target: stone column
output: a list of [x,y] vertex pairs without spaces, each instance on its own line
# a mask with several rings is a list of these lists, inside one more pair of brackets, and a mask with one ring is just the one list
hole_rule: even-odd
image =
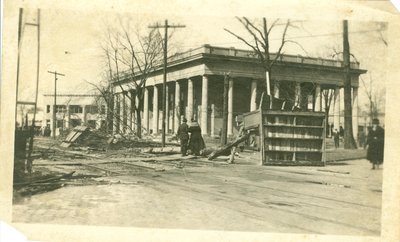
[[358,87],[353,87],[353,93],[352,114],[353,132],[354,138],[358,145],[358,124],[359,126],[358,113],[359,104],[358,101]]
[[126,134],[127,130],[127,126],[128,122],[127,117],[128,110],[127,109],[127,101],[126,92],[123,92],[122,95],[122,115],[123,123],[122,121],[123,127],[123,133]]
[[215,104],[211,104],[211,136],[214,136],[215,134],[215,130],[214,132],[215,128]]
[[296,82],[295,87],[295,106],[296,106],[300,108],[301,106],[301,89],[300,82]]
[[87,117],[86,110],[86,105],[82,105],[82,122],[84,122],[80,125],[86,125],[87,119],[86,115]]
[[124,125],[124,95],[122,92],[118,95],[120,95],[120,111],[119,109],[120,126],[119,131],[120,129],[120,133],[124,133],[125,130]]
[[250,111],[253,111],[257,109],[256,101],[257,85],[257,80],[252,80],[251,85],[251,94],[250,107]]
[[228,98],[228,116],[227,131],[227,135],[232,135],[233,133],[233,79],[230,79],[229,81]]
[[132,104],[131,102],[132,96],[130,91],[129,90],[126,94],[126,98],[127,114],[127,128],[128,132],[131,132],[132,130],[132,108],[131,104]]
[[[147,87],[145,87],[143,91],[144,91],[143,96],[143,127],[147,135],[148,133],[149,135],[149,97],[148,92],[149,92]],[[138,99],[140,98],[136,96],[136,99]],[[138,103],[137,104],[138,106]]]
[[314,110],[318,112],[322,111],[322,103],[321,92],[321,88],[320,84],[316,84],[315,93],[315,97]]
[[157,134],[158,132],[158,113],[158,88],[155,84],[154,86],[153,97],[153,130],[153,134]]
[[66,128],[69,129],[70,127],[70,116],[71,118],[70,111],[70,105],[67,105],[66,116]]
[[279,94],[280,96],[279,91],[280,84],[279,82],[275,80],[274,85],[274,96],[275,98],[279,98]]
[[[135,95],[135,103],[136,109],[139,109],[139,97],[137,93]],[[137,115],[136,114],[135,112],[135,117],[136,123],[143,120],[143,111],[139,110],[140,114],[140,116],[142,120],[139,120]],[[136,124],[135,127],[136,132],[138,132],[138,130],[136,130],[137,128]],[[143,125],[142,123],[142,127],[143,129]]]
[[172,132],[177,133],[180,123],[180,115],[181,117],[180,109],[180,105],[179,107],[180,101],[180,84],[177,80],[175,83],[175,103],[174,108],[175,106],[174,117],[174,128],[173,126],[174,131]]
[[337,129],[339,132],[340,122],[340,88],[338,87],[336,87],[334,91],[334,104],[333,108],[334,112],[334,129]]
[[189,122],[193,117],[193,85],[193,80],[189,78],[188,81],[188,94],[187,107],[188,107],[187,114],[187,118]]
[[202,134],[205,135],[208,133],[208,125],[207,127],[208,121],[208,77],[204,75],[203,74],[202,81],[202,92],[201,111],[201,124]]
[[165,133],[168,134],[169,132],[169,88],[167,83],[166,85],[166,91],[165,95],[166,94],[164,98],[165,98],[166,105],[164,117],[165,117]]
[[130,97],[131,97],[130,101],[131,113],[130,117],[131,121],[131,126],[130,126],[132,131],[135,131],[135,125],[136,121],[135,117],[136,113],[135,111],[136,105],[135,99],[136,101],[136,96],[133,90],[131,90],[130,93]]

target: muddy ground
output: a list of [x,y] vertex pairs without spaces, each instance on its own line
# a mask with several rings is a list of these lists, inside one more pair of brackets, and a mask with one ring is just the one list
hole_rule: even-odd
[[[278,232],[357,235],[380,235],[380,229],[382,170],[371,170],[367,160],[356,158],[366,153],[362,150],[353,152],[329,150],[331,160],[326,167],[281,167],[259,166],[257,151],[245,151],[236,158],[236,164],[226,164],[227,157],[221,157],[213,161],[200,157],[182,157],[178,154],[155,153],[145,153],[132,148],[112,151],[64,150],[53,147],[47,156],[34,161],[33,170],[46,178],[71,174],[64,178],[38,182],[35,186],[46,188],[42,190],[29,186],[32,190],[19,188],[14,191],[13,222],[125,226],[143,227]],[[36,152],[52,142],[46,139],[37,142]]]

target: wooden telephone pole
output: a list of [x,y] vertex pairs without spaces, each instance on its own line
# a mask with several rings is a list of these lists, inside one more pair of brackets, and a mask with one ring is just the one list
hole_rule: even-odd
[[160,25],[158,24],[149,26],[149,28],[164,28],[164,46],[163,50],[164,54],[164,61],[163,82],[163,99],[162,106],[163,110],[162,115],[162,147],[165,147],[165,136],[166,130],[165,132],[166,126],[166,120],[165,122],[166,114],[166,87],[167,67],[167,54],[168,28],[183,28],[186,26],[182,25],[170,25],[168,24],[168,20],[165,20],[165,24],[164,25]]
[[224,76],[224,80],[223,99],[223,119],[222,124],[221,137],[220,141],[222,146],[226,145],[227,143],[227,131],[228,113],[228,98],[229,80],[229,72],[227,75],[225,72]]
[[[18,42],[17,65],[16,88],[16,103],[15,122],[17,119],[17,115],[18,105],[32,105],[34,110],[33,113],[32,126],[31,124],[28,140],[29,140],[28,147],[28,152],[26,155],[26,168],[29,173],[33,172],[32,171],[32,161],[31,156],[33,148],[33,143],[35,124],[37,108],[38,92],[39,81],[40,65],[40,9],[37,10],[37,15],[36,22],[29,22],[23,23],[23,8],[20,8],[19,11],[18,38]],[[23,101],[19,100],[19,95],[18,97],[19,89],[20,61],[24,26],[31,26],[37,28],[37,57],[36,76],[36,80],[34,101]],[[25,120],[26,129],[28,129],[28,114],[26,114],[26,122]]]
[[348,21],[344,19],[343,24],[343,58],[344,80],[344,115],[345,113],[344,122],[344,149],[353,149],[357,148],[353,135],[352,116],[352,107],[351,76],[350,72],[351,68],[350,63],[350,49],[348,35]]
[[57,76],[65,76],[65,74],[59,73],[55,71],[54,72],[50,71],[47,72],[54,75],[54,100],[53,113],[53,117],[52,134],[52,135],[55,140],[56,123],[57,119],[56,118],[56,113],[57,109],[56,106],[57,88]]

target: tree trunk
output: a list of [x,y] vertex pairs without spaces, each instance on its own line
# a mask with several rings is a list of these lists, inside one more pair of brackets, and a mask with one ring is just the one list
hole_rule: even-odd
[[352,109],[351,86],[350,63],[350,50],[348,36],[348,24],[347,20],[343,20],[343,51],[344,73],[344,110],[345,114],[344,121],[344,149],[356,149],[356,144],[353,136],[352,119]]
[[106,96],[107,110],[107,116],[106,120],[107,120],[106,132],[108,133],[112,133],[113,129],[113,117],[114,99],[112,95],[108,98]]
[[[142,137],[142,133],[141,116],[141,112],[140,108],[136,108],[136,134],[138,138],[141,138]],[[139,102],[140,104],[140,101]]]

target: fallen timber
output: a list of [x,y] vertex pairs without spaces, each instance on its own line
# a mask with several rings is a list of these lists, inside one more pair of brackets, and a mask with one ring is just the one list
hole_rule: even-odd
[[15,187],[31,185],[32,184],[42,183],[46,183],[56,181],[67,178],[71,177],[75,172],[76,171],[72,171],[72,172],[65,174],[59,175],[54,177],[43,179],[32,180],[30,181],[18,183],[14,183],[14,185]]
[[235,147],[241,143],[245,141],[249,138],[250,134],[248,133],[238,138],[233,142],[229,144],[228,144],[221,148],[217,150],[216,150],[209,155],[208,160],[211,160],[217,158],[218,156],[225,155],[229,155],[231,151],[232,147]]

